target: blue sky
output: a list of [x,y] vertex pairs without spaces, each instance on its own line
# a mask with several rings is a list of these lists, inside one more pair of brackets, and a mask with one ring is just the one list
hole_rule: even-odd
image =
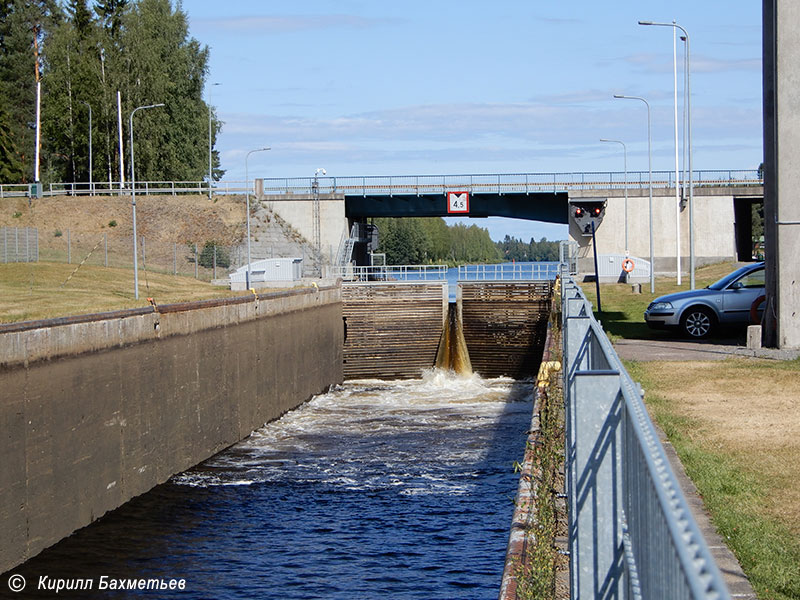
[[[249,158],[250,177],[311,177],[318,167],[335,176],[478,173],[622,171],[621,146],[601,143],[600,138],[620,139],[628,145],[628,170],[647,170],[647,125],[645,105],[639,101],[612,99],[614,93],[646,97],[652,107],[653,169],[674,169],[672,27],[640,27],[638,20],[680,23],[690,33],[694,161],[695,169],[756,169],[762,159],[761,102],[761,2],[619,1],[607,4],[583,0],[555,4],[522,0],[475,1],[471,0],[383,1],[333,0],[183,0],[192,36],[211,48],[211,62],[206,94],[224,125],[217,144],[228,181],[244,181],[244,158],[247,151],[267,145],[273,150]],[[502,219],[476,220],[497,239],[507,233],[523,238],[563,238],[566,227]],[[682,111],[682,75],[679,70],[679,102]],[[678,69],[683,65],[682,46],[678,44]]]

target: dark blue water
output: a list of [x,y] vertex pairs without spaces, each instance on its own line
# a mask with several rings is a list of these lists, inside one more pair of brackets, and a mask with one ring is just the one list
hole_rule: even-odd
[[[472,599],[497,598],[517,483],[511,463],[521,458],[531,414],[530,385],[506,380],[463,378],[436,372],[418,381],[390,382],[377,381],[351,382],[315,399],[259,431],[245,441],[124,506],[13,571],[28,578],[28,589],[13,598],[56,597],[53,592],[32,593],[40,577],[93,579],[96,589],[57,595],[84,598],[127,597],[237,599],[244,598],[306,599],[313,598]],[[185,578],[185,591],[97,591],[101,575],[117,578]]]

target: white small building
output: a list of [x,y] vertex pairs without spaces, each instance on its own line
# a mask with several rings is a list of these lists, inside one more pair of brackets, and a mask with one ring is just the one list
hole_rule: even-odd
[[[250,287],[265,287],[265,284],[276,282],[295,282],[302,279],[303,258],[271,258],[253,261],[250,265]],[[244,265],[230,274],[230,285],[232,290],[242,290],[247,289],[247,275],[248,265]]]

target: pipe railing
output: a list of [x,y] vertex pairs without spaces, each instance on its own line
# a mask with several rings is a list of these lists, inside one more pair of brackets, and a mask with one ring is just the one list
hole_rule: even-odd
[[405,282],[412,281],[445,281],[447,274],[447,265],[392,265],[370,266],[358,266],[349,265],[345,266],[331,266],[331,276],[350,282],[388,282],[401,281]]
[[730,599],[729,593],[684,497],[644,405],[641,390],[626,371],[603,330],[592,314],[592,307],[572,278],[567,273],[562,280],[561,301],[562,312],[566,435],[566,482],[568,502],[571,593],[573,598],[651,599],[655,598]]
[[458,281],[497,281],[501,280],[522,281],[545,281],[555,279],[559,272],[560,263],[556,262],[520,262],[489,264],[481,264],[459,265],[458,270]]
[[[487,193],[498,194],[552,192],[583,190],[625,189],[626,181],[624,172],[570,172],[553,173],[371,176],[317,177],[320,194],[369,195],[420,195],[443,194],[449,191],[467,191],[474,194]],[[693,188],[755,186],[764,184],[758,170],[706,170],[693,172]],[[131,193],[130,181],[121,186],[118,182],[44,183],[42,195],[126,195]],[[136,181],[136,194],[204,195],[209,193],[208,181]],[[293,178],[262,178],[264,196],[300,194],[311,196],[315,178],[311,177]],[[211,192],[215,194],[244,194],[246,190],[255,193],[253,182],[240,181],[214,182]],[[35,194],[33,184],[0,184],[0,197],[30,197]],[[675,173],[671,171],[653,171],[653,187],[661,189],[675,187]],[[627,173],[627,189],[647,189],[649,182],[648,171]],[[681,180],[680,185],[686,187],[686,182]]]

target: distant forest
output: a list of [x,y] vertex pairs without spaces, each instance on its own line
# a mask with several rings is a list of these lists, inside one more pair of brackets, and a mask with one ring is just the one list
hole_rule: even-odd
[[557,261],[559,256],[559,243],[547,241],[544,237],[538,242],[533,238],[528,242],[508,236],[501,242],[492,242],[488,230],[474,225],[455,224],[449,227],[442,218],[377,218],[373,221],[379,231],[379,246],[376,252],[386,254],[387,265],[436,264],[494,263],[510,261]]

